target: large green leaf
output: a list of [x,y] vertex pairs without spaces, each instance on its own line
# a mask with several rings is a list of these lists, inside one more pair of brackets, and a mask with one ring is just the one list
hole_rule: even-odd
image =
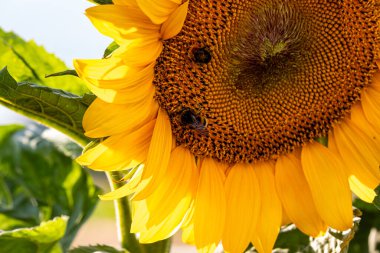
[[63,71],[68,69],[64,62],[54,55],[47,52],[43,47],[39,46],[33,41],[25,41],[14,33],[12,32],[5,32],[0,27],[0,69],[8,66],[9,71],[13,74],[14,78],[19,81],[27,81],[55,88],[63,89],[76,94],[82,94],[88,91],[83,82],[78,78],[71,76],[63,76],[52,78],[45,78],[45,76],[51,74]]
[[95,97],[92,95],[86,94],[82,97],[70,93],[62,90],[41,86],[27,82],[17,83],[15,79],[11,76],[6,67],[0,71],[0,103],[11,109],[18,111],[22,114],[34,119],[59,130],[76,140],[83,139],[84,144],[88,142],[83,135],[82,122],[82,118],[87,108]]
[[0,232],[0,246],[1,252],[12,253],[61,253],[62,250],[58,243],[60,239],[64,236],[66,228],[67,222],[67,217],[59,217],[49,221],[43,222],[38,226],[27,228],[16,229],[11,231]]
[[[67,249],[81,225],[85,222],[92,212],[98,200],[97,196],[99,192],[88,173],[72,160],[72,158],[62,150],[73,150],[73,146],[68,149],[62,148],[63,143],[55,144],[43,138],[45,128],[34,124],[32,128],[23,129],[18,126],[0,126],[0,230],[10,230],[27,226],[35,226],[54,217],[64,215],[69,217],[66,233],[61,242],[63,249]],[[81,151],[78,146],[77,152]]]

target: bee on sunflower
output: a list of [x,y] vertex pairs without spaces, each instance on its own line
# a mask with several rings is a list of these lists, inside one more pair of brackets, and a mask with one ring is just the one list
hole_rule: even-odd
[[93,60],[75,60],[74,64],[77,72],[97,98],[88,109],[82,121],[87,137],[103,139],[98,145],[88,150],[77,159],[79,163],[95,170],[108,171],[128,170],[130,178],[125,185],[100,197],[105,200],[132,196],[132,232],[140,234],[140,242],[148,243],[168,238],[179,229],[183,229],[183,240],[196,246],[199,252],[212,252],[220,242],[228,253],[241,253],[251,242],[260,253],[271,252],[281,226],[287,221],[294,223],[302,232],[313,237],[322,236],[329,227],[342,231],[351,228],[353,219],[352,204],[352,192],[366,202],[372,202],[376,195],[374,190],[380,183],[380,75],[379,67],[380,4],[378,0],[346,0],[338,1],[316,0],[223,0],[114,0],[112,5],[103,5],[89,8],[86,13],[94,25],[101,33],[114,39],[119,46],[109,58]]

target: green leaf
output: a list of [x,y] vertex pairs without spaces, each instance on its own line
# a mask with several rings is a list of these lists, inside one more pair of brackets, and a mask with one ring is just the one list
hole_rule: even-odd
[[106,49],[103,55],[103,58],[105,58],[109,57],[112,53],[114,51],[118,48],[120,47],[115,41],[111,43],[110,43],[108,47]]
[[94,252],[101,253],[128,253],[128,251],[121,251],[114,248],[110,246],[104,245],[98,245],[94,246],[81,246],[73,249],[68,252],[71,253],[96,253]]
[[54,219],[49,221],[43,222],[38,226],[30,228],[14,229],[16,230],[10,231],[0,232],[0,248],[2,252],[13,253],[57,253],[62,252],[60,248],[58,243],[60,239],[64,236],[66,228],[67,222],[67,217],[58,217]]
[[64,76],[70,75],[75,76],[79,77],[78,76],[78,75],[76,71],[77,70],[64,70],[66,71],[62,71],[46,75],[45,74],[45,78],[51,77]]
[[9,216],[3,213],[0,213],[0,221],[1,227],[2,229],[9,228],[18,228],[27,227],[32,225],[35,223],[32,223],[15,218]]
[[89,140],[83,135],[82,118],[88,106],[96,96],[86,94],[82,97],[70,93],[62,90],[41,86],[26,82],[22,83],[17,83],[9,73],[5,67],[4,69],[0,71],[0,103],[11,109],[21,113],[26,116],[36,120],[48,126],[50,126],[62,132],[76,140],[81,139],[86,144]]
[[[4,176],[3,178],[0,173],[0,205],[3,209],[7,209],[11,208],[14,204],[14,202],[12,198],[10,190],[6,182]],[[7,126],[3,126],[1,127],[2,131],[0,131],[0,143],[3,143],[9,140],[13,134],[24,128],[23,126],[19,125],[11,125]],[[0,214],[0,224],[2,224],[0,228],[4,228],[4,223],[8,222],[7,221],[6,222]],[[0,164],[2,160],[2,157],[0,154]]]
[[13,75],[16,80],[37,83],[41,85],[62,89],[80,95],[89,92],[83,81],[76,77],[70,76],[62,76],[54,78],[50,78],[46,79],[45,76],[48,74],[60,72],[68,69],[64,62],[52,54],[48,53],[43,47],[36,45],[36,43],[32,41],[25,41],[14,33],[10,32],[5,32],[0,28],[0,69],[6,66]]
[[89,1],[94,3],[103,5],[104,4],[113,4],[112,0],[89,0]]
[[[97,196],[100,192],[93,182],[89,174],[76,163],[68,153],[68,149],[57,148],[60,146],[67,146],[61,142],[53,143],[43,139],[45,128],[39,125],[33,125],[26,129],[22,129],[18,126],[0,126],[0,176],[3,180],[3,186],[0,190],[6,189],[6,193],[0,193],[0,195],[9,194],[6,204],[0,203],[0,228],[5,231],[27,226],[34,226],[58,216],[64,215],[69,216],[66,233],[60,242],[64,250],[68,248],[78,230],[91,214],[98,200]],[[79,147],[70,149],[78,152]]]

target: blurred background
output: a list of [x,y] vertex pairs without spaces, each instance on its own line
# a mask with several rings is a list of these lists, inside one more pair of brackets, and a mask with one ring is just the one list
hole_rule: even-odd
[[[111,43],[111,39],[107,38],[96,31],[84,14],[85,9],[94,4],[84,0],[67,0],[63,1],[53,0],[5,0],[0,2],[0,29],[6,33],[13,32],[29,43],[44,47],[46,51],[53,54],[63,61],[69,69],[73,69],[72,62],[73,58],[101,58],[106,47]],[[73,246],[95,244],[104,244],[119,247],[114,216],[113,202],[100,201],[92,216],[80,230],[76,238],[73,243]],[[30,120],[7,109],[0,105],[0,125],[5,125],[14,123],[29,124]],[[194,248],[180,243],[180,234],[174,237],[172,252],[179,253],[187,253],[196,252]],[[104,191],[108,191],[109,189],[103,173],[97,173],[91,172],[96,184]],[[8,71],[16,77],[15,73],[24,71],[20,68],[14,67]],[[54,131],[49,131],[49,135],[56,139],[60,134]],[[5,44],[10,42],[9,41],[1,41]],[[0,60],[2,53],[0,50]],[[4,67],[0,65],[0,70]]]

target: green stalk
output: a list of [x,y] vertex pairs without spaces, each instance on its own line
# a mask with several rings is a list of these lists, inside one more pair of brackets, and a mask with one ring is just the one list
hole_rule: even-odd
[[[115,210],[116,220],[118,227],[118,235],[122,248],[126,249],[132,253],[143,253],[141,246],[137,240],[135,234],[131,233],[130,232],[131,225],[132,221],[131,216],[129,201],[127,197],[114,200],[114,204]],[[108,180],[112,191],[122,186],[121,184],[116,182],[113,178],[120,178],[123,176],[116,172],[105,172]]]
[[[171,238],[150,244],[140,244],[136,238],[135,234],[130,233],[131,224],[132,222],[130,209],[129,198],[125,197],[115,200],[114,201],[115,211],[118,228],[118,235],[121,242],[121,246],[126,249],[132,253],[169,253],[171,245]],[[119,179],[124,176],[118,172],[106,172],[107,177],[112,191],[124,185],[122,183],[118,183],[118,181],[112,179]]]
[[171,244],[171,238],[168,238],[168,239],[160,241],[150,244],[142,244],[143,249],[144,247],[144,252],[149,253],[154,253],[158,252],[163,253],[168,253],[170,252]]

